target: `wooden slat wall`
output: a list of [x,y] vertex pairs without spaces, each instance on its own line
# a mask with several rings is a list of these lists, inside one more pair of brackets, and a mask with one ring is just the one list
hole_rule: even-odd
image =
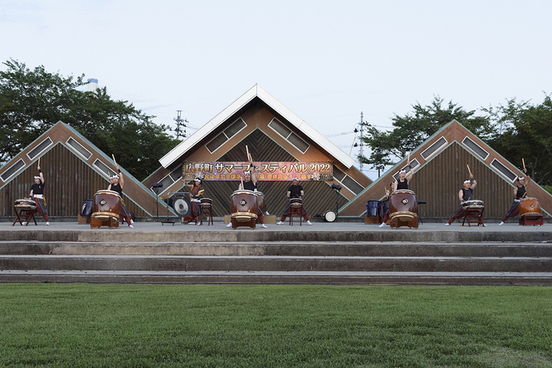
[[477,182],[474,192],[475,199],[483,200],[485,204],[484,216],[488,218],[502,218],[507,211],[513,201],[512,186],[505,181],[471,154],[462,146],[455,142],[415,173],[409,188],[416,193],[419,200],[426,200],[428,204],[419,206],[420,216],[428,218],[449,218],[459,205],[458,193],[462,186],[463,181],[469,178],[466,164],[468,164]]
[[[84,199],[93,199],[96,191],[102,189],[106,189],[109,184],[107,180],[96,172],[61,144],[57,144],[41,157],[41,166],[45,180],[45,194],[49,215],[53,217],[76,217],[80,211]],[[1,216],[14,216],[13,205],[16,199],[28,197],[31,186],[34,182],[33,176],[38,174],[37,167],[34,163],[27,168],[0,190],[0,206]],[[128,210],[134,213],[139,217],[146,216],[145,212],[123,195]]]

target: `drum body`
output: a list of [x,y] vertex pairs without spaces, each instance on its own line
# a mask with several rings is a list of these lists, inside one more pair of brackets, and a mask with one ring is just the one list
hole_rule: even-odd
[[20,208],[26,208],[30,210],[35,210],[36,208],[36,203],[34,200],[26,199],[17,199],[15,202],[14,206]]
[[254,191],[244,190],[237,190],[231,196],[231,222],[234,229],[240,226],[248,226],[255,229],[256,220],[258,216],[258,209],[257,196]]
[[302,199],[300,198],[291,198],[290,201],[290,206],[293,208],[298,208],[302,207]]
[[380,201],[378,209],[378,215],[383,218],[384,216],[388,214],[389,210],[389,200],[387,199],[383,201]]
[[108,190],[98,190],[94,197],[94,202],[92,208],[91,226],[92,228],[101,226],[118,227],[119,223],[118,221],[120,216],[121,208],[121,199],[117,192]]
[[531,214],[540,214],[541,212],[540,206],[537,199],[530,197],[526,197],[528,198],[521,199],[519,205],[519,211],[520,215]]
[[528,225],[539,226],[543,225],[543,216],[541,212],[540,206],[536,198],[529,197],[521,199],[519,205],[519,212],[521,216],[519,220],[519,225]]
[[380,205],[380,202],[377,200],[370,200],[368,201],[367,202],[367,210],[366,215],[369,217],[374,217],[378,215],[378,209]]
[[264,199],[264,195],[262,192],[256,191],[258,192],[252,192],[256,195],[257,199],[257,203],[259,208],[263,214],[263,215],[266,214],[266,205]]
[[410,190],[400,189],[402,190],[397,190],[392,193],[389,199],[389,213],[390,225],[393,227],[407,226],[416,228],[418,227],[417,204],[417,199],[415,193]]
[[484,210],[485,206],[484,207],[484,202],[481,200],[467,200],[469,201],[465,201],[462,203],[464,210],[473,210],[471,211],[480,210]]

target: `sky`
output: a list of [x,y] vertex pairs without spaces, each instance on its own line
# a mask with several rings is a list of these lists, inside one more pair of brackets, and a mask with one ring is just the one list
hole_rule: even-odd
[[[358,148],[351,149],[361,112],[365,121],[381,129],[390,129],[394,115],[403,116],[411,112],[413,104],[429,105],[437,95],[470,111],[501,104],[512,98],[539,104],[552,89],[552,0],[480,0],[474,1],[416,0],[360,1],[288,0],[211,0],[197,1],[177,0],[0,0],[0,63],[14,58],[32,68],[42,65],[50,72],[96,79],[114,100],[128,100],[145,113],[156,116],[155,123],[173,126],[177,109],[189,122],[188,135],[206,123],[251,87],[257,83],[348,154],[358,155]],[[373,180],[378,174],[364,165],[363,172]]]

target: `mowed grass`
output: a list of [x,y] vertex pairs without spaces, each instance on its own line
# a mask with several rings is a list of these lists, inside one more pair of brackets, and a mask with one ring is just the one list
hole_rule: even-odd
[[445,367],[552,367],[552,289],[547,287],[328,286],[295,286],[161,285],[22,284],[0,284],[0,366],[101,367]]

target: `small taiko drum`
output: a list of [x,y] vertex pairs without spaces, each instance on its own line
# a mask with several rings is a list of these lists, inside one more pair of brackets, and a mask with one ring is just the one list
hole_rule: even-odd
[[203,207],[211,207],[213,202],[212,199],[208,198],[201,198],[200,202],[200,206]]
[[401,189],[393,192],[389,199],[389,213],[390,225],[394,227],[406,226],[418,228],[417,199],[415,194],[413,191],[405,189]]
[[121,206],[121,198],[117,192],[109,190],[100,190],[95,193],[93,207],[92,205],[91,224],[92,228],[101,226],[118,227],[118,220],[120,216]]
[[302,207],[302,199],[300,198],[291,198],[290,201],[290,206],[294,208],[298,208]]
[[537,199],[532,197],[526,197],[528,198],[521,199],[519,205],[519,211],[520,215],[531,214],[540,214],[541,212],[540,206]]
[[18,208],[23,208],[27,209],[32,210],[36,209],[36,203],[34,200],[26,199],[17,199],[15,202],[14,206]]
[[258,211],[257,196],[254,191],[246,190],[236,190],[231,196],[231,217],[232,229],[241,226],[248,226],[255,229],[256,220],[258,216]]
[[259,208],[264,215],[266,212],[266,206],[263,193],[259,191],[255,191],[257,192],[252,192],[256,195],[257,199],[257,203]]
[[468,201],[464,201],[462,204],[464,210],[473,210],[471,211],[478,210],[484,210],[485,206],[484,207],[484,202],[481,200],[466,200]]

